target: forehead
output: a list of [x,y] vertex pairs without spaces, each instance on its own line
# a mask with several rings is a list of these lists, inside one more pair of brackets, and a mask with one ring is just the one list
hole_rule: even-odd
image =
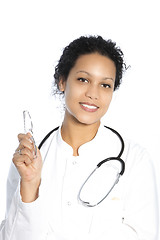
[[114,76],[116,72],[116,68],[114,62],[109,58],[105,56],[101,55],[98,53],[91,53],[93,54],[88,54],[82,55],[76,60],[75,64],[71,70],[70,72],[74,73],[78,71],[84,71],[88,72],[92,74],[93,73],[101,75],[101,74],[104,75],[108,74]]

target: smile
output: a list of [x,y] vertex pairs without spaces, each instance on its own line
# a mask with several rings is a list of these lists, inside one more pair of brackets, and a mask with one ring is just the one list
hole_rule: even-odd
[[93,104],[85,103],[80,103],[81,108],[86,111],[90,112],[94,112],[98,110],[99,107]]

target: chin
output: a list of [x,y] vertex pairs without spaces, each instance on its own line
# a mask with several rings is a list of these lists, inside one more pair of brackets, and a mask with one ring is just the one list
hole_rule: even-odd
[[91,125],[97,123],[101,122],[100,121],[100,119],[95,119],[91,118],[93,119],[89,118],[85,118],[79,117],[81,118],[76,118],[77,123],[85,125]]

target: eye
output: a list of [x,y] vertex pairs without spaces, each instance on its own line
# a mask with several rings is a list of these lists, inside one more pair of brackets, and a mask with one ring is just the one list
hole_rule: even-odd
[[102,84],[100,85],[104,88],[111,88],[113,87],[109,84]]
[[88,83],[88,80],[84,78],[81,77],[77,79],[79,80],[77,81],[84,82]]

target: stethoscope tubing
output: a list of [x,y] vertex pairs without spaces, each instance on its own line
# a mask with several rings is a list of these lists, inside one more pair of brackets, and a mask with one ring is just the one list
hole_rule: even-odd
[[[87,207],[93,207],[98,205],[107,197],[114,187],[118,182],[120,177],[124,174],[125,168],[125,162],[121,159],[122,153],[123,155],[125,145],[124,142],[123,138],[121,136],[116,130],[106,126],[103,127],[105,127],[112,131],[113,133],[117,135],[121,143],[121,149],[117,157],[110,157],[103,160],[98,163],[96,167],[90,174],[84,182],[81,187],[77,196],[79,202],[83,205]],[[80,196],[82,189],[83,188],[85,184],[88,180],[94,173],[97,169],[101,167],[104,163],[108,161],[113,161],[111,160],[116,160],[120,162],[121,164],[121,169],[120,173],[118,173],[117,177],[111,188],[103,198],[98,203],[94,204],[93,205],[88,202],[83,201]],[[59,127],[56,127],[56,128],[50,131],[44,138],[39,145],[38,148],[41,149],[41,148],[44,143],[49,137],[53,132],[59,129]]]

